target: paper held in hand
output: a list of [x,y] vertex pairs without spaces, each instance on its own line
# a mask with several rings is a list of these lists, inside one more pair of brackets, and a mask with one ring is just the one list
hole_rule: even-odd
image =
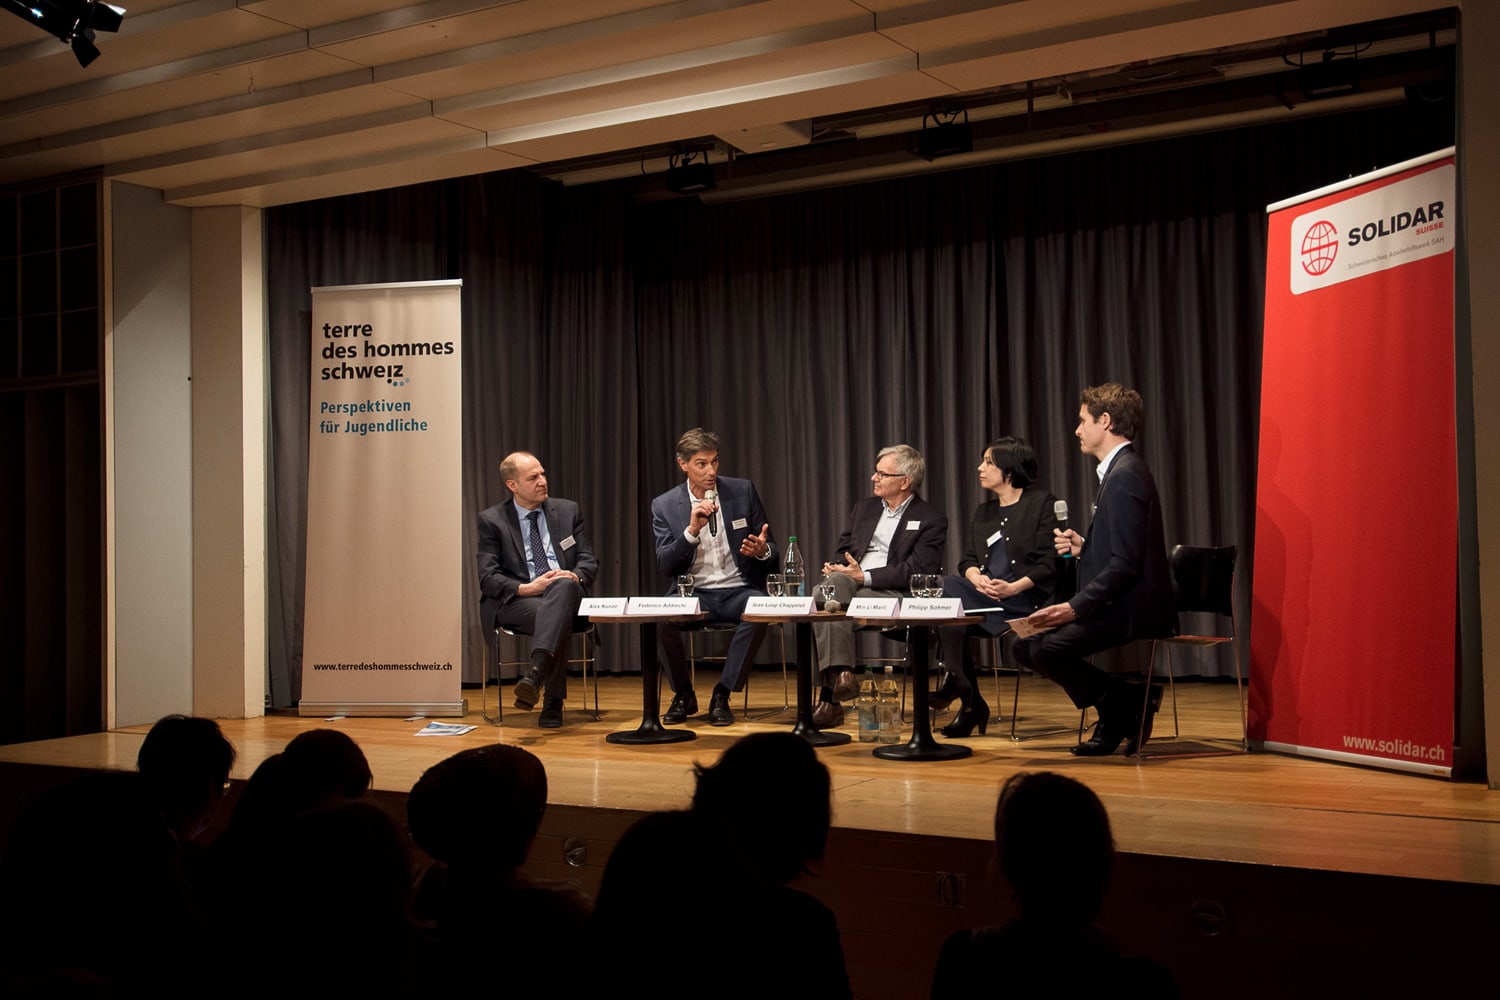
[[1040,626],[1032,624],[1029,618],[1024,617],[1008,620],[1007,622],[1020,640],[1053,630],[1054,626]]

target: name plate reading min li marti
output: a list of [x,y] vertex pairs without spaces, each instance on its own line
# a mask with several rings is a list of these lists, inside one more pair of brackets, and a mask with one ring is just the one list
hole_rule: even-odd
[[891,597],[854,597],[850,602],[845,612],[848,617],[855,618],[888,618],[895,617],[899,602],[897,598]]

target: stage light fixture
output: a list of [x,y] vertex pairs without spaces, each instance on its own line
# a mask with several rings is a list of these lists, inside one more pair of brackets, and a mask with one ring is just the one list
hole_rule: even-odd
[[94,0],[0,0],[0,6],[26,21],[38,26],[70,47],[80,65],[86,67],[101,54],[94,43],[95,31],[118,32],[126,9]]
[[708,149],[689,149],[671,153],[666,178],[666,184],[669,190],[678,194],[697,194],[716,189],[717,183],[713,165],[708,162]]
[[917,153],[929,161],[944,157],[973,151],[972,137],[966,108],[951,108],[934,111],[924,116],[922,130],[918,135]]

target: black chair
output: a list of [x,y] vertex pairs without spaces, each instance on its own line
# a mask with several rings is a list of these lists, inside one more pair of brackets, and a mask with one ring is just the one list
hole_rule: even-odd
[[[1013,634],[1008,632],[997,636],[989,636],[995,681],[997,711],[994,721],[1000,721],[998,707],[1002,702],[1000,675],[1003,668],[1014,672],[1013,700],[1009,734],[1012,741],[1021,742],[1027,739],[1073,733],[1072,727],[1055,728],[1022,735],[1018,732],[1017,725],[1019,717],[1019,700],[1023,670],[1015,663],[1012,651],[1014,642]],[[1081,743],[1086,725],[1088,709],[1081,710],[1076,736]]]
[[1234,607],[1234,575],[1237,550],[1233,545],[1220,547],[1176,545],[1168,559],[1179,613],[1212,613],[1228,620],[1229,635],[1181,635],[1153,640],[1143,700],[1142,737],[1152,682],[1155,678],[1156,655],[1157,649],[1165,649],[1167,681],[1172,697],[1174,736],[1180,736],[1171,655],[1174,646],[1206,648],[1228,643],[1233,651],[1237,702],[1241,725],[1241,735],[1237,744],[1226,749],[1195,742],[1173,750],[1150,752],[1148,744],[1139,746],[1139,758],[1229,755],[1248,752],[1247,722]]
[[[488,667],[484,672],[481,689],[481,718],[498,727],[503,720],[501,685],[504,670],[508,665],[525,669],[530,667],[530,658],[505,659],[502,647],[503,638],[530,638],[530,634],[513,626],[496,626],[495,633],[497,688],[497,705],[494,717],[488,714],[487,700],[488,682]],[[591,623],[585,623],[581,629],[576,624],[571,634],[581,639],[580,655],[568,659],[569,665],[580,665],[582,669],[584,692],[583,703],[587,712],[590,670],[594,672],[592,721],[600,721],[597,671],[595,663],[600,642],[596,627]]]
[[[696,668],[699,661],[723,663],[727,658],[727,654],[699,654],[696,649],[695,635],[722,632],[731,633],[739,627],[737,622],[705,622],[681,625],[679,629],[687,637],[687,650],[692,678],[696,688]],[[762,711],[752,716],[749,705],[749,689],[754,670],[752,664],[747,667],[744,677],[744,693],[742,713],[746,721],[758,721],[790,710],[791,703],[785,640],[785,625],[778,625],[783,681],[783,706]]]

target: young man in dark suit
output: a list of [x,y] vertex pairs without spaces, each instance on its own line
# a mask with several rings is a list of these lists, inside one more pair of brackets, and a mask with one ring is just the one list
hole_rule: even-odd
[[568,645],[581,601],[599,569],[578,503],[550,497],[545,469],[533,454],[515,451],[503,460],[499,468],[512,497],[479,514],[477,562],[481,595],[481,623],[488,632],[498,624],[514,627],[532,636],[530,669],[515,685],[515,705],[528,711],[546,691],[538,723],[540,728],[560,728],[566,694]]
[[[710,698],[709,722],[717,727],[734,723],[728,694],[741,689],[766,631],[765,625],[739,621],[749,597],[765,591],[765,580],[776,564],[776,544],[755,485],[749,480],[718,476],[719,444],[717,436],[699,427],[683,433],[676,447],[676,460],[687,480],[652,500],[652,524],[658,569],[670,579],[691,574],[698,599],[710,622],[738,622],[722,672]],[[679,724],[699,710],[679,629],[664,624],[658,632],[674,697],[662,721],[669,725]]]
[[1152,716],[1161,702],[1157,689],[1144,699],[1141,689],[1089,663],[1086,657],[1137,639],[1159,638],[1177,633],[1177,618],[1167,558],[1160,501],[1152,474],[1132,444],[1142,423],[1143,404],[1137,391],[1112,383],[1083,389],[1076,431],[1081,450],[1099,461],[1100,490],[1086,538],[1071,529],[1055,532],[1057,553],[1078,558],[1078,588],[1069,601],[1042,608],[1027,619],[1030,624],[1052,630],[1015,644],[1016,659],[1060,684],[1078,708],[1096,707],[1100,718],[1090,739],[1071,749],[1078,756],[1111,755],[1123,740],[1127,757],[1136,753],[1143,699],[1146,704],[1145,735],[1149,737]]

